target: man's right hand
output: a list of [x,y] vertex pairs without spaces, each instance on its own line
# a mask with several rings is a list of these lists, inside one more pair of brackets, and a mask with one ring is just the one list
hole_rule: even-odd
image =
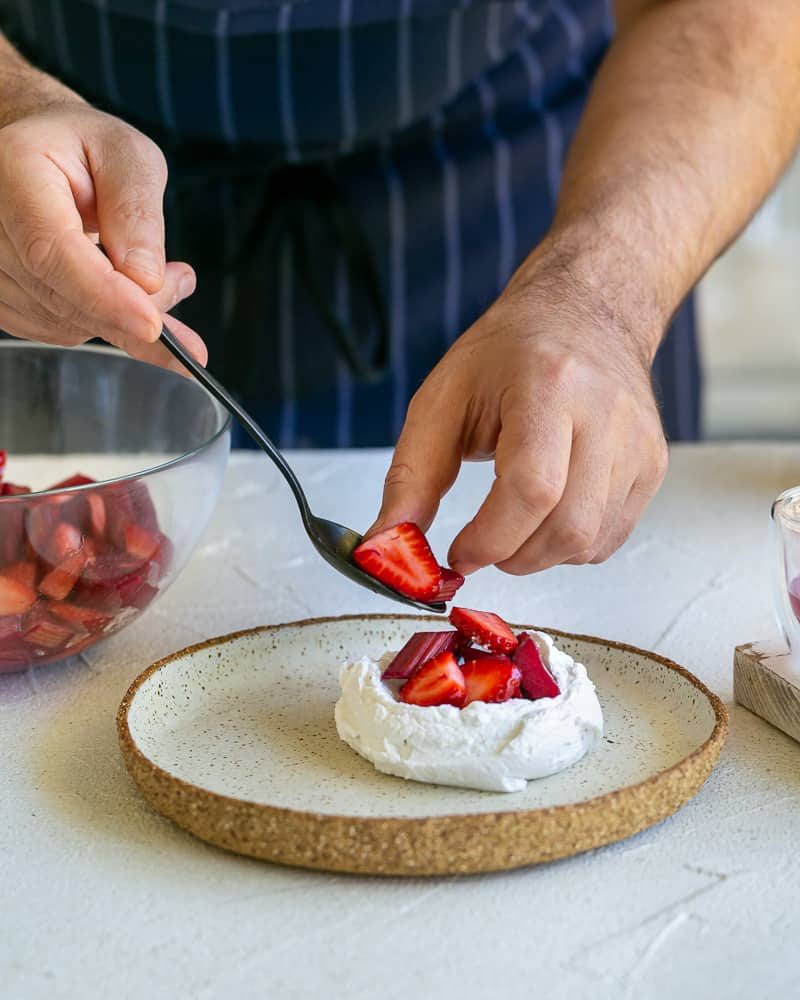
[[[162,152],[150,139],[128,125],[77,100],[32,113],[0,128],[0,329],[24,339],[73,347],[97,336],[127,352],[132,357],[168,367],[181,367],[158,342],[164,314],[193,292],[196,278],[189,264],[165,261],[162,200],[168,172]],[[204,343],[195,332],[171,317],[166,322],[193,355],[205,365],[208,356]],[[98,233],[108,258],[97,249],[91,237]]]

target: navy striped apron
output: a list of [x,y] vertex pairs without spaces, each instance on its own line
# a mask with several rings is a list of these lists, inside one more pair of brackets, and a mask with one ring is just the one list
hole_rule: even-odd
[[[198,271],[198,291],[177,313],[209,342],[211,369],[231,384],[283,447],[386,446],[398,437],[409,398],[448,346],[500,293],[514,269],[543,236],[552,218],[565,154],[613,30],[607,0],[292,0],[0,0],[1,21],[23,51],[94,102],[141,127],[165,149],[171,169],[166,208],[169,257],[191,261]],[[696,438],[700,384],[692,299],[679,308],[653,369],[666,429],[672,440]]]

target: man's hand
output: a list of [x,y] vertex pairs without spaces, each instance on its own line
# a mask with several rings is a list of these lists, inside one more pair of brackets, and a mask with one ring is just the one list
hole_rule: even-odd
[[568,269],[539,253],[484,316],[455,343],[415,395],[387,477],[378,527],[411,519],[427,530],[441,498],[455,480],[462,460],[495,459],[495,480],[479,511],[454,540],[448,557],[453,568],[465,574],[492,563],[512,574],[528,574],[562,562],[600,562],[622,545],[664,477],[668,451],[650,381],[650,357],[586,284],[577,286]]
[[[133,357],[169,367],[181,367],[157,341],[166,312],[194,291],[196,277],[187,263],[165,263],[162,202],[167,170],[162,152],[148,138],[120,120],[91,108],[77,98],[29,113],[0,128],[0,328],[23,339],[73,346],[97,336],[123,349]],[[208,353],[198,335],[171,317],[166,322],[198,360],[205,363]],[[89,234],[98,234],[111,260],[94,246]]]

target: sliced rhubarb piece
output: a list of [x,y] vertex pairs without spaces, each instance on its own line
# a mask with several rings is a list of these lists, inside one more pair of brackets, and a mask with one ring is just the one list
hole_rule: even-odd
[[7,461],[7,452],[4,450],[0,450],[0,484],[2,484],[3,479],[6,465]]
[[356,548],[353,553],[353,560],[362,570],[404,596],[424,602],[429,602],[435,599],[442,582],[442,571],[435,559],[426,538],[416,524],[405,522],[375,534]]
[[405,703],[420,706],[429,706],[452,705],[459,708],[463,706],[466,690],[463,674],[451,652],[443,652],[420,667],[405,683],[399,691],[399,699]]
[[143,561],[153,560],[157,555],[161,546],[161,536],[160,536],[137,524],[132,523],[126,526],[124,531],[125,549],[130,555]]
[[382,675],[382,680],[397,679],[408,679],[416,669],[439,654],[446,651],[453,652],[457,648],[459,633],[452,631],[441,631],[437,632],[420,632],[413,635],[393,659]]
[[107,515],[105,503],[102,496],[96,492],[91,492],[86,495],[86,500],[88,511],[88,529],[92,537],[99,540],[103,538],[105,534],[107,522]]
[[517,640],[508,624],[497,615],[493,613],[457,607],[453,607],[451,611],[449,618],[454,627],[473,642],[498,653],[509,653],[517,647]]
[[442,574],[442,581],[438,591],[433,600],[440,602],[448,602],[452,600],[457,590],[464,584],[465,580],[463,576],[455,571],[445,567],[440,567]]
[[31,589],[35,589],[37,574],[37,567],[35,563],[31,561],[18,561],[5,566],[2,572],[5,577],[15,580],[20,583]]
[[465,663],[485,658],[491,658],[499,654],[484,650],[478,647],[469,645],[461,649],[460,654]]
[[77,473],[47,488],[49,490],[58,490],[87,485],[95,483],[95,480],[80,473]]
[[788,595],[793,612],[798,621],[800,622],[800,576],[793,579],[789,584],[788,589]]
[[94,608],[86,607],[69,602],[52,601],[47,604],[47,610],[53,615],[80,628],[92,633],[101,631],[113,620],[113,615]]
[[79,550],[82,546],[83,536],[81,532],[75,525],[65,521],[61,521],[56,526],[52,535],[50,550],[53,561],[59,562],[65,559],[71,554]]
[[22,670],[32,659],[31,651],[21,635],[3,641],[0,645],[0,674]]
[[46,616],[41,616],[24,634],[25,641],[34,648],[49,651],[63,648],[74,635],[74,630],[67,624]]
[[461,667],[466,686],[465,706],[475,701],[498,703],[507,701],[515,696],[520,689],[521,673],[508,657],[503,655],[496,655],[467,662]]
[[139,581],[135,583],[132,581],[127,584],[123,584],[119,589],[120,596],[122,600],[123,607],[135,608],[140,611],[145,610],[159,592],[158,588],[145,581]]
[[0,615],[16,615],[26,613],[35,603],[38,597],[35,589],[11,577],[6,576],[5,573],[0,573]]
[[0,616],[0,647],[9,640],[19,636],[23,629],[24,616],[20,614],[4,615]]
[[58,512],[54,505],[41,500],[27,509],[25,524],[28,541],[37,555],[52,563],[59,561],[51,550],[51,538],[59,522]]
[[125,529],[131,524],[136,524],[145,529],[154,533],[158,531],[158,520],[155,508],[146,484],[138,481],[104,487],[103,496],[106,508],[108,537],[117,548],[125,549]]
[[87,555],[84,547],[72,552],[43,578],[38,587],[40,593],[55,600],[63,600],[71,592],[87,562]]
[[531,700],[557,696],[561,693],[558,685],[544,663],[536,643],[528,633],[522,632],[519,636],[519,644],[512,658],[521,673],[521,688],[524,694]]
[[[76,586],[73,598],[76,602],[106,611],[115,612],[125,606],[136,606],[137,596],[142,589],[157,581],[159,571],[157,566],[143,563],[139,560],[124,555],[108,554],[99,556],[87,564]],[[146,603],[153,598],[148,596]]]

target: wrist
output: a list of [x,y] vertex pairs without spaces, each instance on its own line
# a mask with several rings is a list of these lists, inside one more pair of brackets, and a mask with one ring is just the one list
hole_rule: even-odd
[[609,346],[625,347],[649,369],[674,311],[680,303],[680,296],[674,301],[655,274],[645,254],[593,220],[581,220],[564,224],[556,223],[543,240],[522,264],[512,278],[508,290],[532,286],[556,299],[568,315],[579,313],[597,338],[610,337]]
[[54,78],[32,66],[0,35],[0,129],[31,115],[66,105],[86,106],[86,102],[76,93]]

